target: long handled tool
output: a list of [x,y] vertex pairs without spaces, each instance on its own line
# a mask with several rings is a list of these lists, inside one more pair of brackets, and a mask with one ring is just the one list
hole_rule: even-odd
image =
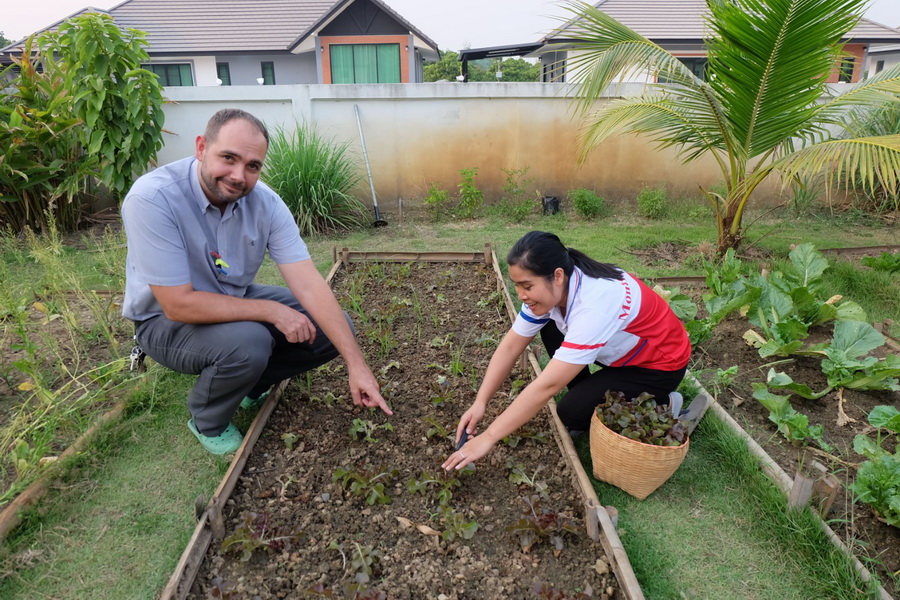
[[354,109],[358,126],[368,178],[370,186],[373,203],[375,218],[373,225],[375,227],[382,227],[387,225],[388,223],[380,217],[378,205],[367,151],[365,140],[361,123],[358,105],[354,104]]

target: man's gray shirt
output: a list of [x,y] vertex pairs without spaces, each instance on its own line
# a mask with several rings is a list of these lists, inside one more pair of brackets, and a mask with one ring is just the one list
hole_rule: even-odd
[[258,272],[267,251],[276,264],[285,264],[309,259],[310,255],[290,211],[278,195],[262,182],[258,182],[249,194],[228,205],[223,214],[206,199],[200,184],[197,158],[189,157],[156,169],[138,179],[124,200],[121,211],[127,237],[126,284],[123,315],[131,320],[142,321],[163,313],[149,286],[175,286],[191,283],[194,290],[218,293],[242,297]]

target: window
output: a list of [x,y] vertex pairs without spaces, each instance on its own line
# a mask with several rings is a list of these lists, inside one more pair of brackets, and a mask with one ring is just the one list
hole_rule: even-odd
[[335,45],[330,45],[331,71],[332,83],[400,83],[400,49],[399,44]]
[[885,62],[884,60],[877,60],[876,65],[875,72],[877,73],[881,72],[884,68]]
[[[676,57],[678,61],[682,63],[697,77],[702,81],[707,81],[707,74],[708,58],[704,57]],[[661,73],[656,80],[660,83],[667,83],[668,81]]]
[[275,85],[275,81],[274,62],[261,62],[261,72],[263,80],[263,85]]
[[144,65],[144,67],[156,74],[159,78],[161,86],[194,86],[191,65],[187,63],[183,64],[156,64]]
[[231,84],[229,63],[216,63],[217,74],[217,78],[221,81],[220,85],[225,86],[230,86]]
[[855,61],[855,57],[847,57],[842,59],[839,69],[838,81],[846,83],[852,82],[852,78],[854,69]]

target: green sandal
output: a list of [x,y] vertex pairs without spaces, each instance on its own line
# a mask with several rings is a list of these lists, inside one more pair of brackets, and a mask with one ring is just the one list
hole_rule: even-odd
[[252,409],[260,407],[263,403],[265,399],[269,394],[270,390],[267,390],[261,394],[258,398],[252,398],[248,396],[244,397],[240,404],[240,408],[245,410]]
[[229,423],[228,427],[218,436],[207,436],[200,433],[191,419],[187,423],[188,428],[197,438],[206,450],[215,455],[221,455],[237,451],[241,445],[243,440],[243,436],[233,424]]

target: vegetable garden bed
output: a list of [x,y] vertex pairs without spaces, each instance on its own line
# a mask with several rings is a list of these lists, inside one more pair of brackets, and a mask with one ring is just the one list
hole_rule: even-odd
[[[263,406],[220,489],[208,506],[163,597],[506,598],[643,598],[606,510],[600,507],[570,441],[550,408],[498,446],[476,469],[445,475],[439,466],[451,451],[457,419],[470,404],[494,348],[509,327],[512,307],[491,251],[482,253],[384,254],[342,253],[329,278],[341,303],[354,320],[359,341],[395,414],[390,416],[354,407],[348,398],[346,370],[339,359],[278,389]],[[498,414],[532,376],[523,360],[488,409],[487,422]]]
[[[900,395],[889,387],[896,386],[898,345],[865,322],[865,316],[850,298],[817,299],[816,281],[828,263],[813,249],[799,246],[791,255],[792,266],[783,273],[739,276],[734,262],[716,270],[706,266],[715,292],[705,289],[707,312],[730,303],[729,316],[716,325],[709,339],[696,346],[694,370],[707,388],[714,391],[722,407],[784,473],[775,473],[776,480],[792,499],[808,497],[836,534],[883,584],[882,599],[900,593],[900,530],[869,504],[860,502],[850,487],[860,481],[860,468],[868,458],[856,451],[865,448],[891,455],[897,451],[897,417],[879,429],[869,423],[870,414],[896,414]],[[897,480],[898,474],[883,472],[883,486]]]

